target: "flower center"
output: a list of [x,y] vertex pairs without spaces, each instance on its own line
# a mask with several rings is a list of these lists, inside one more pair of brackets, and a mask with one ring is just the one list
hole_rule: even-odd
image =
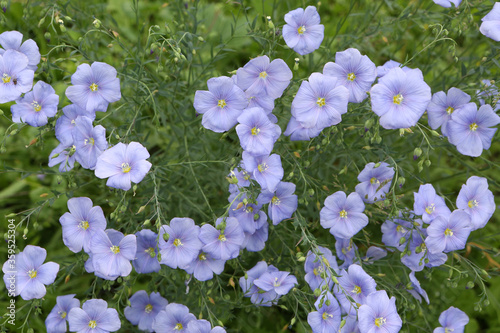
[[359,294],[362,292],[361,287],[357,286],[356,285],[352,291],[352,293]]
[[4,73],[2,77],[3,84],[4,83],[8,83],[11,81],[11,77],[8,74]]
[[177,323],[174,328],[174,330],[182,330],[183,328],[183,327],[182,323]]
[[87,230],[89,227],[89,222],[87,221],[80,221],[79,226],[81,228],[84,230]]
[[174,240],[173,245],[177,247],[181,245],[183,245],[180,239],[178,238]]
[[218,101],[218,107],[223,108],[227,105],[226,101],[223,99],[219,100]]
[[277,277],[275,277],[275,279],[273,283],[274,288],[275,287],[279,287],[281,284],[280,280],[279,282]]
[[372,177],[370,180],[370,183],[373,184],[378,184],[379,182],[379,181],[376,177]]
[[274,205],[278,205],[280,204],[280,200],[277,196],[273,196],[272,200],[271,198],[271,203]]
[[316,102],[319,107],[323,107],[326,103],[324,98],[320,97],[318,97],[317,102]]
[[245,212],[251,214],[249,213],[253,213],[253,209],[254,211],[253,207],[249,206],[250,207],[246,207],[244,210]]
[[454,108],[450,106],[446,108],[446,110],[447,114],[451,115],[453,113],[454,109]]
[[94,145],[95,143],[95,142],[94,138],[88,138],[90,139],[85,139],[84,142],[85,145],[90,144],[90,145]]
[[444,233],[445,235],[445,236],[449,237],[453,236],[453,231],[451,229],[447,228]]
[[32,269],[28,271],[28,276],[32,279],[36,278],[37,276],[37,271],[33,269]]
[[383,326],[386,322],[386,318],[380,317],[375,319],[375,324],[378,328],[379,327]]
[[333,315],[326,312],[325,311],[322,315],[322,319],[325,320],[330,319],[328,318],[333,318]]
[[404,98],[402,98],[404,97],[400,94],[393,96],[393,103],[399,105],[402,103]]
[[262,79],[266,78],[268,74],[267,73],[266,71],[262,71],[259,75],[259,78],[263,78]]
[[446,326],[445,331],[445,333],[449,333],[454,332],[454,329],[452,328],[447,328]]
[[396,227],[396,231],[400,233],[405,233],[406,231],[406,230],[403,226],[399,225]]
[[320,266],[316,268],[315,267],[313,271],[314,275],[318,276],[319,275],[324,272],[324,270],[323,266]]
[[347,218],[347,211],[343,210],[339,212],[339,214],[341,218]]
[[131,171],[131,168],[129,164],[127,163],[122,163],[121,168],[122,168],[122,172],[125,173],[127,173]]
[[347,79],[352,82],[353,81],[355,80],[356,76],[354,73],[350,73],[347,75]]
[[96,92],[98,89],[98,85],[96,83],[92,83],[90,86],[90,90],[93,92]]
[[478,206],[478,204],[477,200],[473,199],[475,200],[472,200],[468,201],[468,207],[471,208]]
[[31,103],[33,104],[32,105],[35,112],[37,112],[41,111],[42,108],[40,104],[36,101],[35,101]]
[[306,30],[305,26],[300,26],[297,30],[297,31],[300,35],[304,34],[304,33]]
[[206,254],[202,252],[203,253],[200,253],[198,257],[200,261],[204,261],[208,258],[206,258]]
[[261,163],[263,164],[259,164],[258,167],[257,166],[259,172],[262,172],[268,169],[268,165],[265,163]]
[[97,324],[95,320],[91,320],[90,322],[89,320],[88,327],[91,328],[96,328],[97,326]]
[[260,129],[256,127],[255,127],[251,129],[251,133],[254,137],[255,136],[260,132]]
[[224,234],[221,233],[218,238],[221,242],[223,242],[227,241],[227,239]]
[[148,313],[149,313],[153,310],[153,306],[151,304],[147,304],[145,308],[145,312]]
[[114,245],[110,247],[110,250],[115,254],[119,253],[120,251],[120,250],[119,246]]
[[59,311],[58,313],[59,315],[62,319],[66,318],[67,314],[67,313],[63,311]]
[[144,251],[149,254],[151,258],[154,258],[156,254],[155,253],[155,252],[154,248],[150,247]]
[[244,175],[243,176],[244,180],[249,180],[251,177],[251,175],[245,171],[243,173]]
[[435,204],[433,203],[431,204],[425,208],[425,212],[428,214],[432,214],[434,212],[435,208]]
[[478,125],[475,123],[473,123],[469,125],[470,129],[470,130],[474,132],[475,131],[478,129]]

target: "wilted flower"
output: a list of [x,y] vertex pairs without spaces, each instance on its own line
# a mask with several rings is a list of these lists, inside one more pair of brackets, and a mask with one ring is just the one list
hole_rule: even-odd
[[143,331],[153,332],[153,327],[152,329],[153,322],[158,313],[163,310],[168,305],[168,301],[157,292],[152,292],[149,296],[145,290],[138,291],[129,299],[130,305],[124,309],[124,316],[134,325],[138,325],[138,328]]
[[78,306],[70,310],[68,319],[70,332],[85,333],[91,332],[93,331],[101,333],[106,333],[118,331],[121,327],[121,323],[117,311],[112,308],[108,308],[107,302],[101,299],[90,299],[83,304],[81,310]]
[[482,177],[472,176],[467,180],[466,184],[462,186],[457,198],[457,208],[462,209],[471,216],[472,231],[482,228],[485,226],[493,214],[496,208],[493,193],[488,188],[488,184],[487,179]]
[[69,294],[71,295],[57,296],[56,300],[56,304],[45,320],[46,330],[47,328],[47,333],[63,333],[67,332],[67,328],[68,314],[72,308],[80,308],[80,301],[74,298],[75,294]]
[[286,23],[283,27],[283,37],[288,47],[292,48],[296,52],[302,55],[310,53],[319,48],[324,38],[324,26],[320,24],[320,17],[315,6],[308,6],[305,10],[302,8],[298,8],[287,13],[284,18]]
[[33,87],[33,90],[17,100],[15,104],[11,106],[12,118],[13,122],[18,123],[24,122],[33,127],[39,127],[48,124],[48,117],[53,117],[56,115],[59,101],[59,96],[55,94],[55,90],[48,84],[42,81],[38,81]]

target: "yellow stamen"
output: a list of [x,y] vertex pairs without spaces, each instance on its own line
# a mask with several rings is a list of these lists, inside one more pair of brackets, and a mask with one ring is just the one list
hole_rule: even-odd
[[258,167],[257,166],[259,172],[263,172],[263,171],[267,170],[268,167],[267,164],[263,163],[261,164],[259,164]]
[[221,242],[223,242],[227,241],[227,240],[224,234],[220,234],[218,238]]
[[151,247],[150,247],[144,251],[149,254],[151,258],[154,258],[156,254],[155,251],[155,249]]
[[66,318],[67,314],[66,312],[62,311],[58,312],[58,313],[62,319]]
[[153,308],[154,307],[150,304],[147,304],[145,308],[145,312],[148,313],[152,312]]
[[445,333],[449,333],[454,332],[454,329],[452,328],[445,328]]
[[453,113],[454,109],[454,108],[450,106],[446,108],[446,110],[447,114],[451,115]]
[[357,76],[353,73],[349,73],[347,76],[347,79],[350,81],[354,81],[356,77]]
[[81,228],[84,230],[87,230],[89,227],[89,222],[87,221],[80,221],[79,226]]
[[183,329],[183,325],[181,323],[177,323],[175,327],[174,326],[174,330],[181,330]]
[[11,77],[8,74],[4,73],[2,77],[3,84],[4,83],[8,83],[11,81]]
[[121,168],[122,168],[122,172],[125,173],[127,173],[131,171],[131,168],[129,164],[127,163],[122,163]]
[[256,136],[260,131],[261,130],[256,127],[255,127],[251,129],[251,134],[254,136]]
[[33,269],[29,271],[28,272],[28,276],[32,279],[37,277],[37,271]]
[[94,145],[95,143],[95,142],[94,138],[89,138],[91,139],[85,139],[84,142],[85,145],[90,144],[90,145]]
[[404,98],[402,98],[404,97],[400,94],[393,96],[393,103],[399,105],[402,103]]
[[432,204],[426,207],[425,210],[427,214],[432,214],[434,212],[435,208],[435,204],[433,202]]
[[375,319],[375,324],[378,328],[379,327],[383,326],[386,322],[386,318],[380,317]]
[[370,183],[372,184],[376,184],[380,182],[379,181],[377,178],[373,177],[370,179]]
[[224,108],[227,104],[225,100],[223,98],[222,100],[218,100],[218,105],[220,108]]
[[200,261],[205,261],[207,259],[205,253],[201,252],[203,253],[200,253],[198,257]]
[[277,196],[273,196],[272,200],[271,198],[271,203],[274,205],[278,205],[280,204],[280,200]]
[[475,123],[473,123],[469,125],[470,129],[470,130],[474,132],[475,131],[478,129],[478,125]]
[[251,177],[251,175],[245,171],[243,171],[244,176],[243,174],[244,181],[245,180],[249,180]]
[[328,318],[333,318],[333,315],[326,312],[324,312],[322,316],[322,319],[325,320],[330,319]]
[[406,231],[406,230],[403,226],[399,225],[396,227],[396,231],[400,233],[405,233]]
[[33,107],[35,112],[37,112],[41,111],[42,107],[41,106],[38,102],[34,101],[33,103],[32,101],[32,105]]
[[346,218],[347,216],[347,212],[345,210],[341,210],[339,214],[341,218]]
[[89,88],[90,88],[91,91],[94,92],[98,90],[98,85],[96,83],[92,83]]
[[96,328],[97,326],[97,324],[95,320],[91,320],[90,322],[89,320],[88,327],[91,328]]
[[362,292],[361,288],[359,286],[355,286],[353,290],[352,289],[352,293],[359,294]]
[[453,231],[451,229],[447,228],[444,233],[446,237],[447,235],[447,237],[449,236],[453,236]]
[[114,254],[118,254],[120,252],[120,248],[118,246],[114,245],[110,247],[111,250]]
[[259,78],[266,78],[268,74],[266,74],[268,73],[264,71],[259,74]]
[[306,30],[305,26],[300,26],[297,30],[297,31],[300,35],[304,34],[304,33]]
[[318,97],[317,102],[316,102],[319,107],[323,107],[326,103],[324,98]]
[[177,247],[181,245],[183,245],[180,239],[179,240],[178,238],[174,240],[173,245]]
[[478,204],[477,200],[471,200],[469,201],[468,202],[468,207],[471,208],[478,206]]
[[281,284],[281,282],[279,282],[277,277],[276,276],[273,284],[274,287],[279,287]]

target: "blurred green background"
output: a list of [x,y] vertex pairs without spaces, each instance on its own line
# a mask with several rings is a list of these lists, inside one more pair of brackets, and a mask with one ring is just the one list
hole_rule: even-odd
[[[340,125],[330,128],[309,142],[291,142],[283,136],[274,147],[282,158],[286,181],[296,183],[300,216],[271,228],[267,247],[260,253],[242,252],[239,258],[227,262],[224,273],[208,282],[191,281],[186,295],[186,273],[163,267],[159,274],[133,275],[117,281],[104,281],[83,270],[84,254],[73,254],[63,245],[59,217],[67,211],[67,198],[87,196],[104,209],[109,227],[128,233],[165,224],[173,217],[192,217],[197,224],[211,223],[227,209],[227,173],[240,162],[241,150],[235,130],[220,135],[204,129],[192,106],[195,90],[205,90],[209,77],[227,75],[258,55],[281,58],[293,69],[296,56],[300,60],[290,86],[273,110],[283,131],[290,117],[290,105],[301,82],[313,72],[321,72],[326,61],[334,61],[335,53],[354,46],[379,66],[390,58],[421,70],[434,93],[455,86],[470,94],[476,103],[483,79],[499,81],[500,44],[479,34],[480,18],[492,9],[493,1],[463,1],[459,8],[443,8],[430,1],[346,1],[122,1],[56,1],[2,2],[1,31],[17,30],[38,43],[43,58],[34,79],[51,83],[60,97],[60,108],[70,103],[64,93],[78,64],[102,60],[118,69],[123,99],[111,105],[106,113],[97,113],[96,123],[105,126],[109,143],[139,141],[151,152],[152,170],[136,189],[125,192],[110,189],[90,171],[80,167],[63,174],[47,166],[49,153],[58,145],[54,135],[55,118],[41,129],[11,123],[10,103],[1,105],[0,141],[0,231],[5,234],[8,214],[16,214],[18,248],[22,250],[28,244],[46,247],[49,261],[57,261],[61,266],[56,283],[49,287],[43,301],[24,301],[18,296],[17,331],[44,332],[44,320],[54,305],[56,296],[75,293],[79,299],[102,298],[121,313],[123,333],[138,331],[122,315],[128,296],[140,289],[159,292],[171,302],[186,304],[195,315],[211,320],[215,326],[220,320],[230,332],[308,332],[307,313],[313,310],[314,297],[304,280],[303,262],[297,261],[297,252],[306,253],[314,243],[334,250],[335,239],[319,225],[319,211],[326,197],[338,190],[353,192],[359,171],[369,162],[386,161],[397,168],[399,176],[393,197],[382,203],[366,207],[371,224],[354,238],[362,256],[369,245],[381,245],[380,225],[400,208],[413,208],[413,194],[422,183],[432,183],[452,210],[461,185],[472,175],[486,177],[496,198],[500,193],[500,147],[497,134],[490,150],[475,158],[460,155],[444,138],[431,135],[425,115],[411,133],[380,129],[368,102],[351,106]],[[471,317],[465,332],[500,332],[499,209],[484,229],[471,233],[467,249],[450,256],[445,266],[416,274],[431,300],[430,305],[417,303],[405,290],[410,270],[400,263],[398,252],[364,268],[377,280],[378,287],[397,297],[398,312],[403,319],[403,332],[430,332],[438,325],[439,314],[450,306],[458,307]],[[272,308],[257,308],[242,296],[237,280],[260,259],[298,276],[299,286]],[[279,34],[286,12],[310,5],[317,6],[326,35],[320,49],[303,58],[288,48]],[[8,300],[3,283],[0,287],[0,315],[6,308]],[[413,150],[419,146],[424,153],[414,161]],[[6,258],[7,245],[0,247],[0,258]],[[365,131],[365,124],[372,118],[376,123]],[[276,29],[268,26],[266,16],[270,16]],[[312,242],[303,241],[306,234]]]

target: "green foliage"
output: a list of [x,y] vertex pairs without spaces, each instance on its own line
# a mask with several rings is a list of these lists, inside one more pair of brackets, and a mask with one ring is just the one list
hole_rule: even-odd
[[[192,217],[198,224],[211,223],[229,209],[226,175],[240,162],[242,150],[235,129],[221,135],[204,129],[192,106],[195,90],[206,90],[206,81],[213,76],[229,75],[249,60],[260,55],[283,59],[295,73],[292,82],[273,110],[283,131],[289,119],[291,102],[301,82],[313,72],[321,72],[325,63],[333,60],[336,52],[354,46],[379,66],[390,58],[422,71],[433,92],[457,87],[471,95],[476,103],[482,79],[499,80],[500,45],[478,33],[479,20],[492,8],[493,1],[463,1],[458,9],[439,7],[429,0],[399,1],[283,1],[169,1],[108,0],[10,2],[0,20],[4,31],[17,30],[38,43],[43,58],[34,79],[49,82],[60,96],[60,108],[70,103],[63,94],[78,64],[102,61],[116,67],[121,82],[122,100],[111,105],[106,113],[98,113],[95,123],[105,126],[109,143],[138,141],[149,150],[153,166],[147,177],[130,191],[112,190],[91,171],[78,167],[65,174],[47,166],[49,153],[58,145],[54,135],[55,118],[41,129],[11,122],[10,104],[1,105],[0,130],[0,216],[15,214],[18,247],[21,251],[28,244],[46,247],[49,261],[60,263],[58,278],[42,300],[24,301],[17,297],[17,330],[44,331],[44,321],[58,296],[76,292],[78,299],[102,298],[117,309],[122,319],[122,331],[137,331],[122,315],[131,294],[139,290],[158,291],[170,302],[186,304],[195,315],[226,327],[228,332],[310,332],[306,314],[313,310],[314,296],[303,279],[304,271],[300,255],[320,245],[334,250],[335,238],[319,225],[319,211],[326,197],[339,190],[354,192],[358,174],[368,162],[386,161],[397,171],[387,200],[366,207],[371,223],[354,238],[362,257],[370,245],[382,246],[380,225],[406,207],[413,208],[413,194],[422,183],[431,183],[453,211],[460,187],[472,175],[486,177],[495,196],[500,195],[500,146],[495,138],[491,148],[476,159],[461,155],[447,140],[429,128],[425,116],[409,131],[384,130],[378,124],[378,118],[371,110],[369,100],[350,107],[341,124],[324,130],[320,136],[308,142],[292,142],[282,135],[273,150],[281,155],[286,181],[296,183],[300,206],[293,218],[270,228],[269,241],[261,253],[244,252],[236,259],[227,262],[224,272],[207,283],[189,279],[185,272],[163,266],[159,274],[132,275],[108,282],[86,273],[82,265],[88,255],[71,253],[63,244],[59,217],[66,212],[68,198],[86,196],[104,209],[109,227],[130,234],[147,227],[155,231],[174,217]],[[397,252],[363,268],[375,279],[379,288],[396,297],[404,332],[431,332],[438,324],[438,315],[452,305],[465,311],[472,319],[465,332],[500,332],[499,221],[498,209],[486,227],[471,234],[466,250],[450,254],[447,264],[418,274],[432,304],[419,303],[405,290],[410,270],[402,265]],[[299,284],[273,308],[257,308],[242,293],[237,281],[261,259],[297,276]],[[306,5],[318,6],[326,36],[319,50],[302,58],[286,46],[280,32],[287,11]],[[0,287],[0,314],[5,310],[8,301],[3,283]],[[0,247],[0,257],[6,258],[7,246]],[[259,189],[251,186],[250,194],[257,197]],[[6,233],[7,217],[0,230]],[[271,16],[274,28],[265,17]]]

